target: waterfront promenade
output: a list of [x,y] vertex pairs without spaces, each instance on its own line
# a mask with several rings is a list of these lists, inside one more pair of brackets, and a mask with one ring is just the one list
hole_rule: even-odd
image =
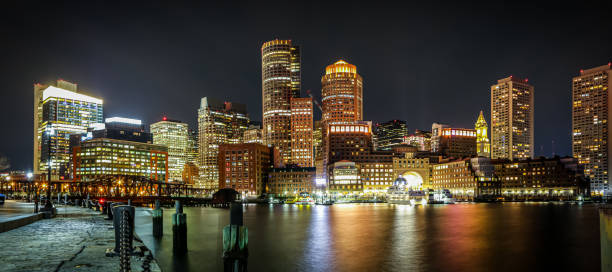
[[[119,271],[119,257],[105,257],[105,250],[114,247],[114,231],[112,227],[112,221],[106,219],[98,212],[84,208],[61,205],[57,207],[58,216],[52,219],[43,219],[30,224],[0,234],[0,242],[3,248],[0,252],[0,259],[2,263],[1,271],[115,271]],[[132,257],[132,271],[143,271],[142,267],[145,257]],[[153,259],[150,264],[151,271],[161,271]],[[134,247],[144,246],[140,242],[134,241]],[[0,214],[1,218],[6,214]]]

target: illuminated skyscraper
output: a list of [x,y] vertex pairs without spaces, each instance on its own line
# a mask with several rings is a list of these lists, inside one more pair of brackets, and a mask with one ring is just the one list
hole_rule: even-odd
[[291,151],[292,157],[291,164],[295,164],[301,167],[313,167],[313,103],[312,98],[308,97],[309,98],[292,98],[291,103],[291,136],[292,134]]
[[590,179],[591,185],[591,194],[598,195],[604,194],[608,195],[612,194],[610,186],[608,171],[612,168],[611,162],[612,148],[609,137],[611,129],[612,113],[610,106],[612,102],[612,97],[609,93],[612,84],[610,80],[612,70],[609,64],[586,70],[581,70],[579,76],[573,78],[572,85],[573,101],[572,118],[572,149],[573,155],[584,168],[584,175]]
[[168,151],[168,177],[169,181],[181,181],[184,168],[190,158],[189,147],[189,133],[188,124],[178,121],[170,120],[165,117],[160,121],[150,125],[150,131],[153,136],[153,144],[167,147]]
[[497,84],[491,86],[491,132],[492,136],[491,145],[491,158],[496,159],[525,159],[533,157],[534,135],[534,87],[528,84],[526,79],[519,79],[511,76],[506,78],[498,80]]
[[488,136],[488,128],[486,120],[484,119],[483,112],[480,110],[480,114],[475,125],[475,128],[477,137],[476,141],[477,147],[476,146],[478,156],[490,158],[490,144]]
[[217,158],[219,145],[224,144],[237,144],[242,142],[244,132],[247,128],[249,121],[246,110],[246,106],[238,103],[224,102],[205,97],[201,99],[201,106],[198,112],[198,130],[199,134],[198,139],[200,167],[200,180],[196,182],[196,187],[210,190],[214,190],[218,189],[219,181],[219,171],[217,165]]
[[322,78],[322,120],[325,132],[326,125],[340,123],[351,123],[363,120],[363,82],[362,78],[357,72],[356,66],[348,63],[342,60],[340,60],[335,63],[326,67],[325,75]]
[[277,148],[280,152],[283,161],[288,163],[291,159],[291,98],[295,98],[299,97],[300,93],[301,71],[300,66],[300,50],[298,46],[292,44],[291,40],[279,40],[275,40],[264,43],[261,49],[262,59],[262,99],[263,121],[263,143],[266,145],[271,145]]
[[403,144],[408,136],[408,130],[405,121],[397,120],[393,120],[386,122],[382,123],[378,123],[375,125],[374,138],[374,148],[377,150],[384,150],[388,151],[392,150],[394,146]]
[[54,84],[48,85],[34,84],[34,137],[33,141],[34,153],[34,171],[38,174],[47,170],[50,164],[53,175],[67,175],[69,171],[70,157],[72,152],[70,148],[70,134],[87,134],[87,129],[97,123],[103,123],[103,100],[77,92],[77,85],[60,79]]

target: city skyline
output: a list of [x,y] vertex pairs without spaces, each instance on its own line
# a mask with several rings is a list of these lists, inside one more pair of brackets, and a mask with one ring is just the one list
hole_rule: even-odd
[[[392,18],[363,30],[371,35],[319,36],[305,31],[309,26],[294,25],[256,31],[244,38],[233,37],[241,43],[238,55],[225,60],[206,59],[215,55],[209,52],[188,57],[178,52],[182,46],[173,45],[145,47],[144,52],[126,55],[143,45],[132,41],[110,46],[105,52],[96,50],[95,41],[110,43],[132,32],[124,30],[115,34],[95,28],[93,33],[100,33],[109,40],[94,40],[82,47],[79,58],[66,52],[75,45],[63,49],[59,38],[50,39],[46,48],[21,47],[32,52],[27,58],[42,59],[37,65],[24,67],[21,59],[9,56],[3,74],[19,74],[7,81],[1,110],[7,125],[16,131],[23,131],[23,135],[8,134],[2,136],[2,153],[10,159],[14,169],[30,170],[32,159],[31,148],[31,84],[39,82],[44,84],[56,78],[63,78],[82,87],[86,93],[104,100],[105,117],[122,116],[140,119],[149,124],[165,115],[196,127],[196,116],[192,113],[197,109],[201,96],[247,104],[250,120],[262,120],[260,114],[261,66],[258,50],[263,42],[276,38],[293,40],[302,48],[302,97],[309,88],[318,100],[321,92],[320,80],[326,65],[340,59],[356,65],[364,79],[364,119],[380,122],[396,119],[406,120],[408,129],[428,129],[432,122],[444,123],[456,127],[472,127],[474,116],[481,110],[485,110],[485,118],[490,121],[489,102],[489,88],[497,79],[509,76],[526,77],[535,88],[535,155],[551,156],[551,141],[555,142],[555,154],[571,156],[571,81],[580,71],[605,64],[610,61],[610,50],[595,44],[587,45],[559,37],[541,38],[542,43],[531,46],[523,45],[512,48],[512,44],[497,48],[500,42],[489,45],[503,52],[514,50],[510,55],[496,60],[492,51],[477,52],[466,48],[476,45],[477,35],[463,30],[468,39],[459,38],[450,32],[448,22],[429,30],[440,35],[440,41],[459,41],[458,45],[434,46],[429,49],[406,42],[408,35],[400,37],[390,45],[376,42],[382,38],[372,33],[375,28],[392,24]],[[238,77],[236,82],[229,81],[225,62],[233,62],[241,58],[245,58],[245,65],[232,75],[248,75]],[[573,26],[569,23],[550,23],[554,29],[572,32],[585,31],[579,25]],[[515,33],[510,24],[496,21],[501,34],[491,34],[484,28],[476,28],[494,36]],[[423,39],[422,44],[437,41],[430,34],[410,28],[407,32]],[[477,16],[474,21],[458,16],[460,25],[470,25],[485,20],[487,16]],[[102,14],[95,14],[88,19],[75,16],[65,16],[70,23],[82,20],[86,23]],[[161,55],[167,51],[173,53],[157,62],[149,62],[147,55]],[[443,73],[450,81],[462,80],[463,84],[445,84],[435,79]],[[72,32],[79,34],[82,29],[69,27],[59,32],[58,37],[64,37]],[[559,44],[546,54],[538,55],[540,46]],[[34,34],[44,30],[25,24],[25,33]],[[537,39],[536,31],[526,29],[526,41]],[[143,34],[150,41],[149,35],[167,29],[168,25]],[[200,33],[197,44],[210,49]],[[213,45],[212,49],[222,51],[236,49]],[[9,52],[24,41],[6,45]],[[448,62],[442,63],[438,53],[448,57]],[[167,35],[187,39],[185,33]],[[407,25],[411,20],[396,20],[401,25]],[[194,56],[199,61],[197,65],[187,60]],[[188,22],[197,23],[197,18],[187,16]],[[610,28],[600,27],[589,31],[606,31]],[[554,60],[557,55],[570,56],[562,60]],[[221,64],[218,72],[206,71]],[[170,95],[175,88],[181,91],[180,95]],[[118,55],[108,60],[102,58],[108,54]],[[210,72],[201,78],[195,75],[204,71]],[[320,119],[320,113],[315,107],[315,120]],[[174,10],[185,12],[183,7],[170,7]],[[151,15],[139,14],[140,18],[147,20]],[[465,58],[474,58],[473,63],[467,64]],[[216,77],[220,77],[221,85],[215,85]],[[531,21],[518,26],[533,26]],[[230,40],[229,36],[223,36],[219,41]],[[372,13],[380,16],[380,12],[373,8]],[[383,52],[388,48],[397,55]],[[167,67],[177,67],[178,73]],[[416,58],[420,51],[425,57]],[[192,31],[196,24],[184,31]],[[542,19],[552,16],[544,13]],[[186,54],[194,52],[189,47]],[[140,68],[147,72],[133,71]],[[128,20],[119,23],[135,23]],[[19,11],[25,7],[14,7]],[[387,68],[389,72],[378,72]],[[463,100],[469,103],[456,103]]]

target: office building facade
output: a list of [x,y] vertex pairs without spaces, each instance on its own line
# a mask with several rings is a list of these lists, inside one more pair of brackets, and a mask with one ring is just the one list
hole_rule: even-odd
[[300,167],[312,167],[314,162],[313,149],[313,103],[312,98],[291,98],[291,164],[297,165]]
[[521,160],[533,157],[534,139],[534,87],[528,83],[527,79],[521,79],[512,76],[498,80],[497,84],[491,86],[491,158],[496,159],[517,159]]
[[262,124],[263,142],[264,145],[270,145],[278,148],[283,162],[287,163],[291,161],[291,99],[296,98],[300,96],[301,81],[301,66],[300,50],[299,46],[293,44],[291,40],[277,40],[265,42],[261,48],[262,64],[262,100],[263,120]]
[[174,182],[182,181],[183,170],[190,159],[189,132],[188,124],[179,121],[167,119],[165,116],[162,120],[150,125],[150,131],[153,137],[153,144],[160,145],[167,147],[168,153],[168,180]]
[[45,173],[50,166],[53,176],[64,176],[70,173],[69,165],[71,160],[70,135],[87,133],[89,128],[97,124],[103,123],[103,100],[79,92],[77,85],[60,79],[51,85],[34,84],[34,137],[33,141],[34,161],[34,170],[36,174]]
[[392,120],[387,122],[381,123],[377,123],[374,127],[374,148],[377,150],[388,151],[392,150],[394,146],[401,145],[405,143],[407,139],[408,135],[408,130],[405,121],[399,120]]
[[272,155],[271,148],[261,144],[253,143],[247,144],[220,144],[219,149],[218,163],[219,173],[218,188],[231,188],[239,192],[244,196],[258,196],[265,192],[265,185],[267,182],[269,171],[272,165]]
[[219,146],[223,144],[237,144],[242,142],[244,132],[247,128],[249,121],[246,110],[246,106],[238,103],[224,102],[205,97],[201,99],[201,105],[198,111],[198,142],[199,154],[200,180],[196,183],[196,187],[208,190],[217,190],[219,185],[219,170],[217,166]]
[[612,167],[611,163],[612,149],[609,138],[611,129],[612,113],[610,106],[612,102],[612,97],[609,93],[612,86],[610,79],[612,75],[612,70],[610,64],[580,71],[580,75],[573,78],[572,83],[572,151],[573,157],[577,158],[580,164],[584,166],[584,173],[591,183],[591,193],[596,196],[611,195],[612,191],[609,176],[609,172]]
[[137,142],[103,138],[98,138],[81,142],[79,146],[73,148],[73,157],[72,168],[74,181],[84,181],[93,180],[97,178],[108,176],[120,177],[125,176],[132,178],[164,182],[168,182],[168,156],[167,147],[159,145]]

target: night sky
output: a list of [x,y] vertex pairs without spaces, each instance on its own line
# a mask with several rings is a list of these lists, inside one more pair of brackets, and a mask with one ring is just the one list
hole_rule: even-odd
[[511,75],[528,78],[535,87],[535,129],[536,155],[551,156],[553,140],[555,154],[571,156],[571,78],[584,69],[606,64],[612,60],[612,42],[611,1],[593,2],[575,1],[568,3],[551,2],[539,4],[515,2],[478,4],[430,2],[394,4],[376,1],[367,5],[349,1],[341,4],[289,1],[262,4],[258,1],[188,4],[143,2],[135,3],[108,3],[85,1],[69,3],[15,1],[0,8],[0,57],[1,86],[0,112],[2,128],[0,135],[0,152],[10,159],[13,169],[30,170],[32,165],[33,101],[33,83],[47,83],[58,78],[78,83],[85,92],[104,99],[105,117],[120,116],[141,119],[148,124],[164,117],[185,121],[195,128],[200,97],[208,96],[246,104],[252,120],[261,120],[261,43],[276,38],[291,39],[302,47],[302,96],[309,89],[320,97],[320,82],[325,66],[341,58],[355,65],[364,79],[364,118],[376,122],[398,119],[406,120],[410,129],[429,129],[434,121],[472,129],[481,108],[490,124],[490,86],[499,79]]

